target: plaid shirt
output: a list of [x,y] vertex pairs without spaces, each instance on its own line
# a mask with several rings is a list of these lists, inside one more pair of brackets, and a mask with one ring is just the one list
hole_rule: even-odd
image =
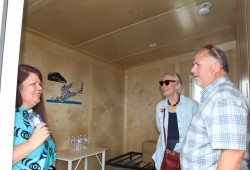
[[197,112],[193,118],[189,128],[188,132],[181,149],[181,170],[198,170],[202,169],[209,170],[215,170],[217,166],[217,162],[221,153],[222,149],[227,149],[246,150],[247,126],[247,120],[248,108],[244,98],[233,84],[227,77],[221,77],[213,82],[201,92],[201,102]]

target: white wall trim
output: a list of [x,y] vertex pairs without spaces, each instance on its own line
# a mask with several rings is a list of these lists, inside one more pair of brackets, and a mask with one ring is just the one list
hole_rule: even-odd
[[[0,121],[1,129],[1,134],[2,138],[1,139],[0,152],[2,155],[0,161],[0,169],[5,170],[12,170],[12,161],[13,139],[14,122],[15,108],[16,88],[17,72],[19,57],[20,43],[22,20],[23,6],[24,0],[0,0],[2,1],[0,5],[3,5],[3,11],[0,15],[2,17],[2,21],[1,25],[4,25],[3,22],[5,22],[5,29],[4,35],[1,35],[1,39],[4,39],[3,48],[2,63],[1,82],[0,80],[1,85],[0,94],[0,103],[1,117]],[[4,12],[8,13],[4,19],[5,13]],[[4,6],[5,2],[8,5]]]

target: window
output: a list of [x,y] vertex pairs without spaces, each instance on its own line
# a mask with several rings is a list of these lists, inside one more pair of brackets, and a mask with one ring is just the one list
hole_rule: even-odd
[[202,90],[202,88],[196,85],[194,80],[193,80],[191,76],[190,77],[190,90],[191,98],[195,99],[197,102],[200,102],[200,97],[201,97],[200,93]]

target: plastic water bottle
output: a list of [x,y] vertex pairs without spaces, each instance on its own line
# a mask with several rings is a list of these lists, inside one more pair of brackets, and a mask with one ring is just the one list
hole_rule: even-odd
[[81,140],[80,136],[77,136],[76,142],[77,140],[76,145],[76,150],[80,150],[81,148]]
[[30,124],[33,128],[37,127],[39,124],[43,122],[43,121],[39,114],[35,112],[31,109],[29,109],[28,111],[29,117],[28,115],[28,120]]
[[75,151],[75,142],[76,142],[74,137],[73,135],[70,139],[70,151]]
[[[33,128],[37,127],[40,123],[43,123],[43,121],[39,114],[35,112],[31,109],[29,109],[28,112],[29,116],[28,114],[28,120],[30,124],[32,127]],[[51,138],[50,135],[47,139],[47,140]]]
[[86,134],[84,134],[83,141],[83,149],[87,149],[88,147],[88,138]]
[[83,148],[83,140],[84,142],[82,135],[79,136],[80,140],[80,150],[84,149]]

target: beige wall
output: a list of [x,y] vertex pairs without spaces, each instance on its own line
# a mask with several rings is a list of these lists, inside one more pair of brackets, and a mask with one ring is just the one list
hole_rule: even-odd
[[[72,50],[44,39],[23,30],[22,36],[20,58],[20,63],[30,64],[41,70],[44,77],[44,99],[48,99],[55,94],[59,94],[60,83],[46,80],[49,72],[60,72],[68,82],[83,82],[83,95],[76,98],[82,101],[83,105],[76,105],[52,103],[45,103],[49,127],[54,136],[58,150],[69,148],[69,139],[71,135],[77,136],[86,132],[88,134],[90,143],[107,148],[107,160],[113,157],[129,151],[142,151],[142,142],[148,140],[157,140],[158,134],[155,125],[155,107],[158,102],[163,99],[159,88],[158,82],[162,77],[163,73],[176,71],[180,73],[184,84],[184,94],[189,96],[189,78],[193,55],[192,53],[185,54],[148,64],[125,70],[116,67],[96,60]],[[237,62],[235,46],[235,42],[221,45],[226,51],[229,57],[230,77],[234,82],[238,83],[237,74]],[[94,170],[100,168],[95,158],[90,158],[89,170]],[[66,169],[66,163],[58,160],[58,168],[61,170]]]
[[[36,36],[25,31],[23,31],[22,36],[20,58],[20,63],[30,64],[38,68],[43,74],[44,99],[49,99],[57,94],[60,95],[60,88],[62,83],[55,82],[46,80],[49,72],[60,72],[62,76],[66,79],[68,83],[72,82],[76,84],[83,82],[83,95],[78,95],[77,99],[83,103],[82,105],[50,103],[45,102],[47,117],[47,121],[55,139],[57,149],[60,150],[69,148],[69,140],[71,135],[75,136],[86,133],[88,134],[90,144],[94,144],[103,147],[107,148],[107,158],[110,158],[121,153],[122,144],[123,112],[124,80],[124,71],[116,67],[90,58],[79,53]],[[97,161],[94,157],[90,159],[89,165],[89,169],[98,169],[99,166]],[[60,170],[66,169],[66,165],[65,162],[58,161],[58,166]]]
[[238,20],[238,25],[237,44],[239,60],[239,67],[238,65],[240,76],[239,74],[240,82],[240,89],[248,102],[248,104],[250,103],[249,94],[249,62],[250,38],[250,4],[248,0],[241,0],[239,1]]

